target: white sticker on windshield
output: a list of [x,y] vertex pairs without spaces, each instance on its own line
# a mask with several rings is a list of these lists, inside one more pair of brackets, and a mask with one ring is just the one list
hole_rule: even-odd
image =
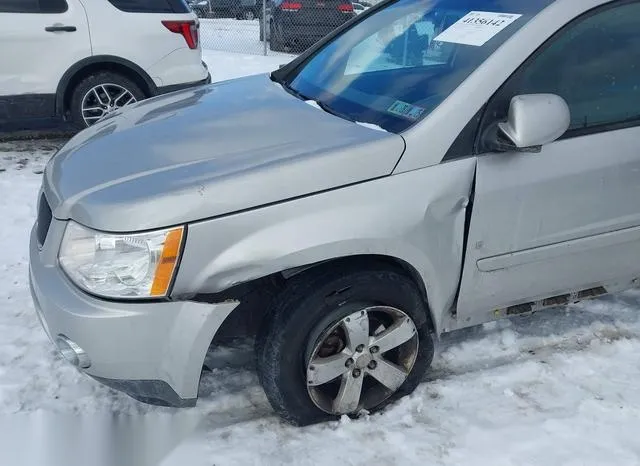
[[509,25],[523,15],[517,14],[501,13],[477,11],[471,11],[432,40],[436,41],[475,46],[481,46]]

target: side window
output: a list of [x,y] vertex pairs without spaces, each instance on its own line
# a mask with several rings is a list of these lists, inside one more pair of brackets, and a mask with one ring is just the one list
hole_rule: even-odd
[[40,13],[62,13],[67,11],[68,7],[66,0],[39,0],[40,9]]
[[49,14],[63,13],[67,11],[68,7],[66,0],[0,0],[0,13],[51,13]]
[[571,125],[564,137],[609,130],[613,127],[640,124],[640,36],[638,29],[640,22],[640,1],[628,2],[604,8],[578,19],[558,33],[518,71],[494,98],[488,107],[484,122],[489,123],[506,118],[510,100],[514,95],[534,93],[555,93],[566,100],[571,112]]
[[133,13],[188,13],[190,10],[184,0],[108,0],[111,4],[121,11]]

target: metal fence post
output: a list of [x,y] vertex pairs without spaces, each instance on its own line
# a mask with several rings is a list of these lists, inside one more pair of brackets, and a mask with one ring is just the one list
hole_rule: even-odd
[[262,18],[263,42],[263,53],[265,56],[268,54],[267,47],[267,41],[266,20],[266,1],[268,0],[262,0],[262,7],[263,11]]

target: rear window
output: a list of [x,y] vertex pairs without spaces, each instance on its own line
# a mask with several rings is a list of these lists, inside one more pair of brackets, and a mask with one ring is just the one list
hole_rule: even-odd
[[184,0],[108,0],[111,4],[120,10],[125,12],[136,13],[189,13],[190,9],[189,8]]

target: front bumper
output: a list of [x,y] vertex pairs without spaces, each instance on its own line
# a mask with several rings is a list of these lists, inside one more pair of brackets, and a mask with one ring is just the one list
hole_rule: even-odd
[[234,301],[217,304],[190,302],[117,302],[98,299],[81,291],[68,280],[57,264],[58,249],[66,223],[53,219],[44,244],[39,249],[35,226],[32,231],[30,242],[30,286],[36,312],[47,334],[62,353],[59,337],[67,338],[84,351],[89,361],[89,366],[81,370],[100,382],[126,393],[143,402],[168,406],[193,406],[196,402],[202,366],[211,341],[226,318],[239,303]]

